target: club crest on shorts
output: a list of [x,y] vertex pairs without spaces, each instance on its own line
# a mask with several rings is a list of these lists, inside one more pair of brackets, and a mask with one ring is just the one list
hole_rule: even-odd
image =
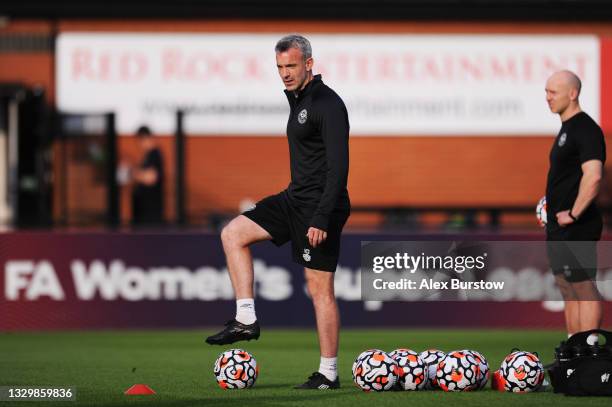
[[308,113],[306,109],[304,109],[298,113],[298,121],[300,124],[304,124],[307,120]]
[[571,270],[569,266],[570,265],[565,265],[563,266],[564,274],[567,277],[571,277]]
[[312,258],[310,254],[310,250],[308,249],[304,249],[303,258],[306,262],[310,262]]
[[558,145],[560,147],[564,146],[566,142],[567,135],[566,133],[562,133],[559,138]]

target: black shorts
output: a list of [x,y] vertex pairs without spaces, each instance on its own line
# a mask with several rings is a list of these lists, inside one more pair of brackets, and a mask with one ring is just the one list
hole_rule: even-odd
[[337,266],[340,248],[340,239],[342,230],[350,214],[350,210],[335,210],[330,217],[326,240],[320,245],[314,248],[309,244],[307,234],[310,221],[316,208],[303,208],[292,204],[286,192],[285,190],[279,194],[267,197],[257,203],[254,208],[243,213],[247,217],[267,231],[272,237],[272,242],[279,246],[291,240],[293,261],[310,269],[335,272]]
[[600,238],[602,230],[602,226],[601,222],[596,219],[591,221],[582,222],[562,228],[557,225],[547,225],[547,252],[549,261],[553,274],[558,275],[563,275],[566,281],[571,282],[579,282],[596,279],[597,270],[597,242]]

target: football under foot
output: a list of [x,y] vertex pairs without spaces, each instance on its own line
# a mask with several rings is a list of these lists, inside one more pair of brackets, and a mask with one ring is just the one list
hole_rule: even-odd
[[340,384],[338,376],[334,381],[330,381],[329,379],[319,372],[314,372],[308,379],[305,383],[301,384],[294,387],[296,389],[316,389],[321,390],[332,389],[336,389],[340,388]]
[[220,345],[231,344],[240,341],[249,341],[253,339],[257,340],[260,336],[260,328],[257,320],[253,324],[245,325],[233,319],[225,323],[225,327],[222,331],[210,336],[205,340],[208,344],[215,345]]

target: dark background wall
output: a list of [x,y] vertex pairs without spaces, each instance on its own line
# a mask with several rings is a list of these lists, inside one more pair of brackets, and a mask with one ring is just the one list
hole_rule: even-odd
[[177,0],[171,1],[149,0],[95,1],[64,0],[48,1],[31,1],[5,0],[0,8],[0,14],[18,18],[200,18],[210,19],[227,18],[253,19],[272,18],[344,20],[362,19],[407,20],[428,20],[432,19],[457,20],[539,20],[543,21],[602,20],[612,18],[612,9],[608,0],[311,0],[307,2],[289,2],[278,0]]
[[[150,1],[133,0],[115,1],[26,1],[3,0],[0,7],[0,45],[0,81],[44,87],[47,100],[53,105],[55,97],[54,42],[56,33],[73,31],[126,32],[226,32],[384,33],[505,34],[593,34],[605,39],[612,37],[612,2],[601,0],[503,0],[489,1],[467,0],[348,0],[312,1],[294,4],[276,0]],[[543,193],[550,137],[416,137],[358,137],[351,141],[351,175],[348,185],[355,205],[458,205],[495,205],[499,204],[534,205]],[[213,210],[236,211],[242,198],[256,199],[285,187],[289,178],[285,139],[280,137],[189,137],[187,144],[187,211],[195,223]],[[166,216],[170,219],[174,217],[172,143],[171,135],[160,135],[161,146],[168,158],[166,163],[168,175]],[[136,160],[137,149],[133,138],[121,137],[119,156]],[[122,220],[129,221],[129,191],[122,191]],[[355,215],[350,222],[370,224],[378,222],[377,215]],[[519,221],[532,224],[533,217],[530,213]],[[602,89],[610,89],[609,85],[602,74]],[[482,163],[487,163],[488,171],[480,171]],[[236,154],[237,148],[252,154]],[[603,116],[611,109],[602,105]],[[612,48],[608,39],[601,46]],[[518,155],[524,164],[517,168]],[[394,181],[381,183],[381,179]]]

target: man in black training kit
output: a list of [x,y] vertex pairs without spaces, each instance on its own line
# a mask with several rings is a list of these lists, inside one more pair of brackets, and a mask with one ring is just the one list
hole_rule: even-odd
[[334,293],[334,275],[339,255],[341,231],[349,216],[350,204],[347,188],[349,157],[348,145],[349,125],[347,110],[341,98],[331,89],[323,83],[320,75],[312,76],[313,61],[310,42],[300,35],[289,35],[279,40],[275,47],[278,72],[286,88],[285,92],[290,106],[287,134],[289,144],[291,181],[287,189],[276,195],[263,199],[252,209],[235,218],[223,229],[221,236],[232,284],[237,300],[236,318],[228,322],[224,330],[205,339],[210,344],[228,344],[243,340],[258,339],[260,331],[255,313],[253,289],[253,268],[249,245],[262,240],[270,240],[278,246],[291,241],[294,262],[305,266],[305,276],[308,290],[314,304],[321,356],[319,370],[311,375],[305,383],[295,388],[304,389],[338,389],[337,358],[339,327],[339,315]]
[[[550,265],[565,303],[565,317],[568,336],[600,327],[603,313],[600,295],[595,284],[597,258],[596,245],[602,234],[602,218],[594,202],[599,190],[606,153],[603,131],[592,118],[582,111],[578,100],[581,88],[581,80],[571,71],[561,71],[551,75],[546,84],[546,96],[551,112],[559,114],[562,125],[550,152],[550,168],[548,173],[546,193],[548,219],[546,227]],[[596,341],[596,334],[588,339],[591,344]]]
[[136,132],[143,155],[141,162],[137,168],[132,169],[131,173],[131,177],[134,183],[132,191],[132,224],[137,227],[144,226],[160,226],[163,222],[163,185],[164,181],[163,160],[162,154],[148,126],[140,126]]

